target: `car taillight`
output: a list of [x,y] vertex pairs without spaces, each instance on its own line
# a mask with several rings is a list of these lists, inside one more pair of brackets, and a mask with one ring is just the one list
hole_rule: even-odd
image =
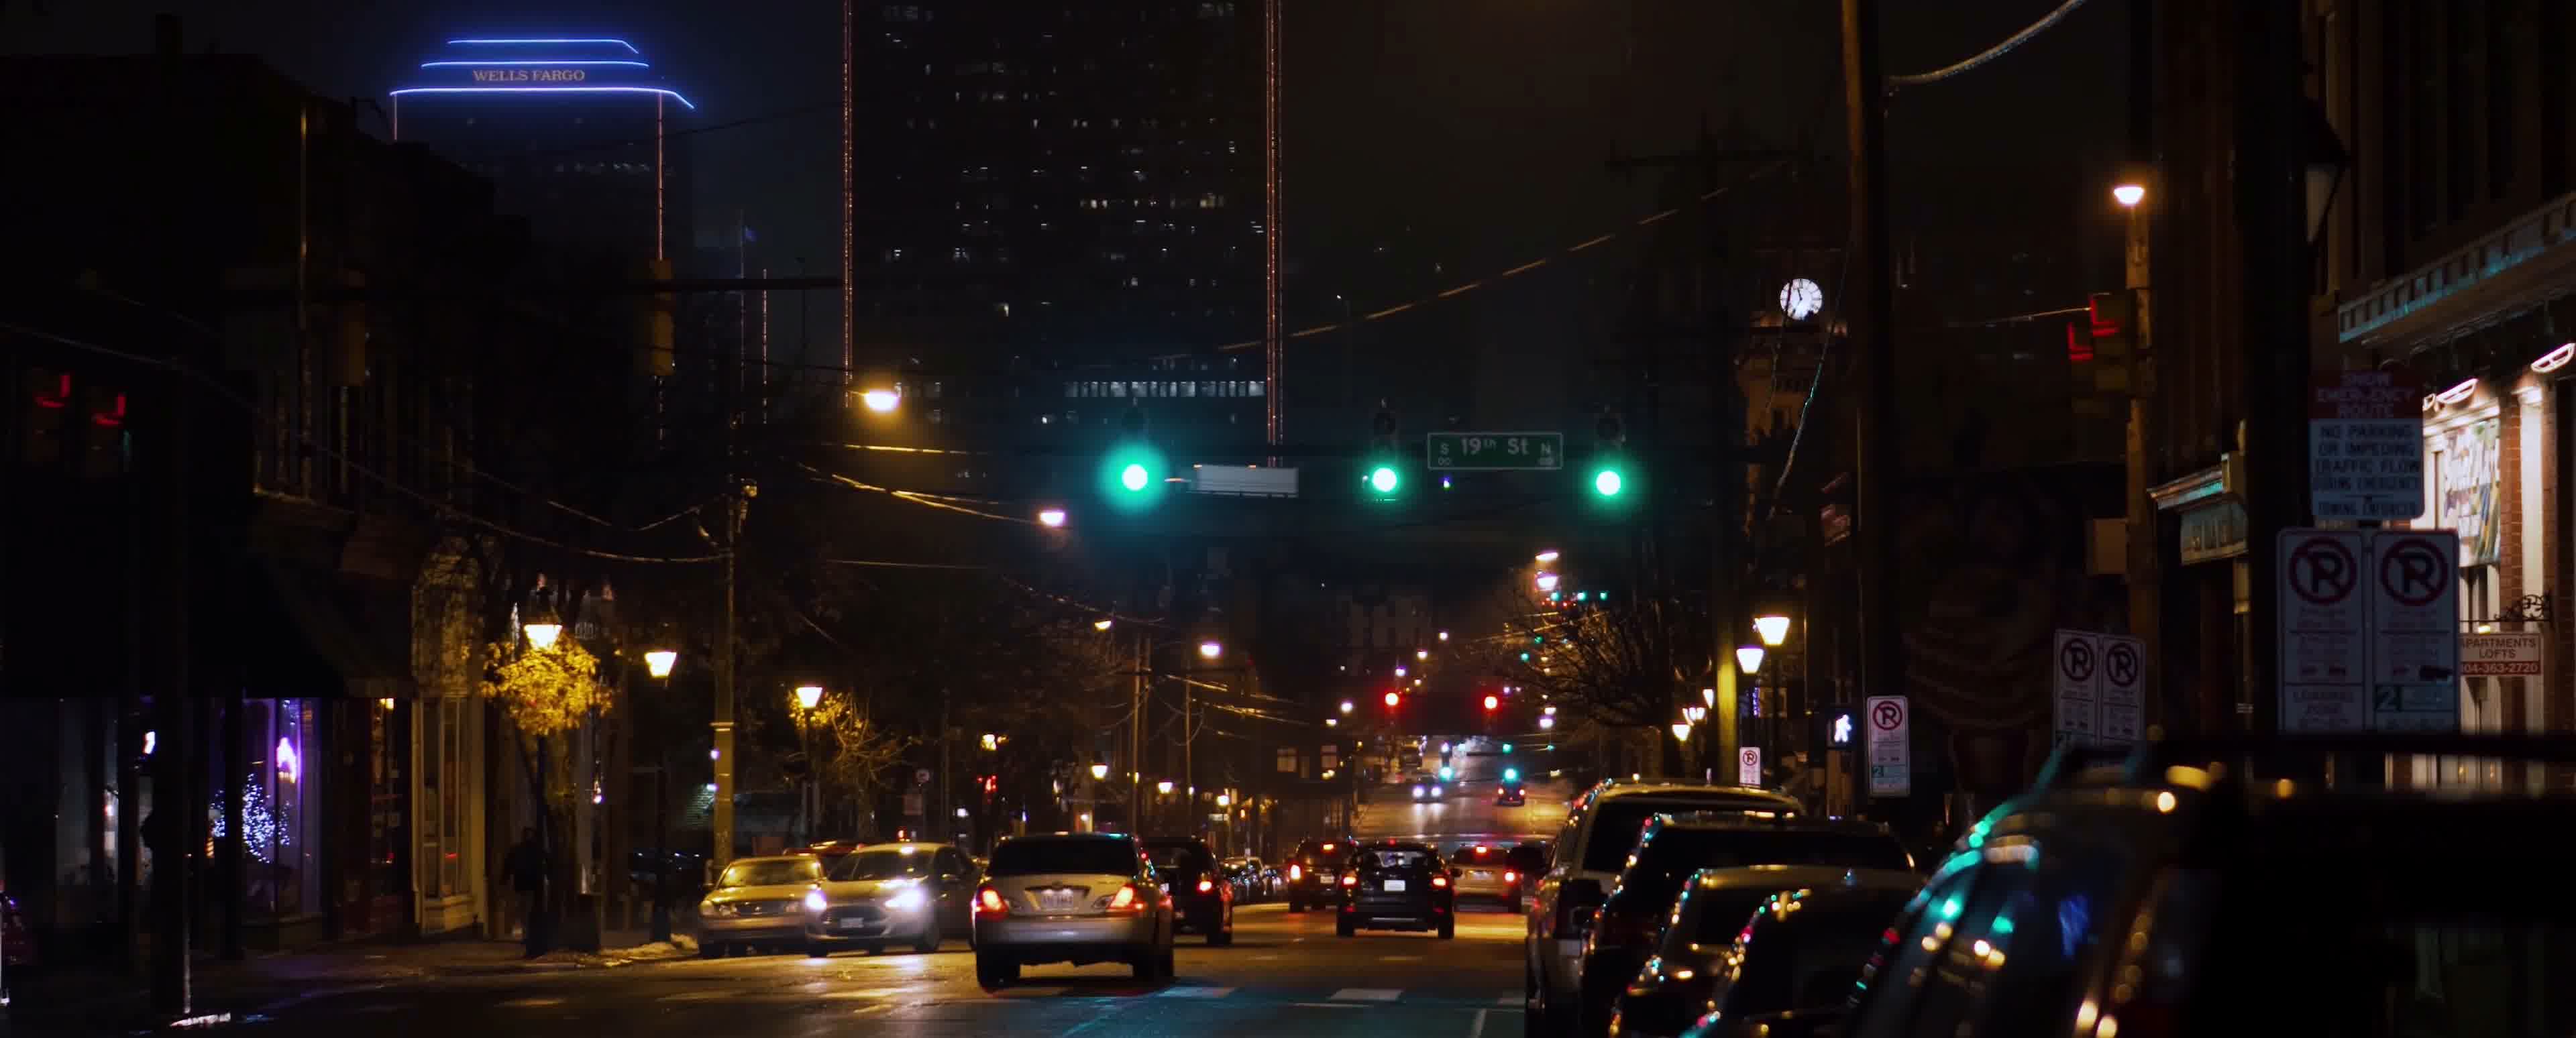
[[1505,870],[1503,878],[1508,883],[1513,883],[1517,882],[1519,878],[1516,872],[1511,870]]
[[1108,907],[1110,911],[1137,911],[1142,909],[1143,905],[1138,896],[1135,886],[1130,884],[1121,887],[1113,896]]
[[1302,870],[1300,866],[1292,864],[1288,871],[1287,877],[1292,883],[1300,880],[1302,876]]
[[1449,886],[1449,881],[1447,877],[1443,876],[1434,876],[1431,880],[1431,885],[1435,888],[1445,888]]
[[1213,889],[1213,884],[1211,880],[1202,878],[1198,882],[1196,888],[1199,893],[1210,893]]
[[1353,887],[1357,885],[1358,877],[1354,874],[1344,874],[1341,879],[1342,885],[1346,887]]
[[994,887],[988,885],[980,888],[976,897],[976,911],[978,915],[999,916],[1008,914],[1007,905]]

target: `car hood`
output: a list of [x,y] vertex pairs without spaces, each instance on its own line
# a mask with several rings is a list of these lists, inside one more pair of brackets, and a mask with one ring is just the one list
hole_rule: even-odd
[[708,895],[706,899],[709,903],[720,904],[744,902],[792,901],[801,899],[812,887],[812,883],[793,883],[723,888]]
[[904,890],[919,889],[924,885],[918,878],[894,878],[840,881],[826,881],[822,886],[827,897],[833,904],[849,904],[870,901],[890,896]]

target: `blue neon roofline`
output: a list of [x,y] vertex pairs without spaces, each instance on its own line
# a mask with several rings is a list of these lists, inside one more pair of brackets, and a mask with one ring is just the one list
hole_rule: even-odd
[[593,59],[536,60],[512,59],[479,61],[451,60],[432,61],[421,63],[421,68],[468,66],[476,67],[493,66],[568,66],[611,65],[650,68],[649,63],[641,61]]
[[640,51],[627,41],[615,38],[462,38],[446,40],[448,45],[518,45],[549,44],[616,44],[640,56]]
[[675,91],[660,88],[633,86],[525,86],[521,87],[418,87],[398,89],[390,92],[394,96],[423,93],[529,93],[552,92],[610,92],[655,94],[669,96],[693,111],[698,107]]

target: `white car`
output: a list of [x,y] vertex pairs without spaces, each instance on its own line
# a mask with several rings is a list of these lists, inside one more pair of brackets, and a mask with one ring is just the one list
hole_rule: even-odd
[[1411,788],[1412,800],[1417,803],[1427,803],[1440,801],[1445,795],[1444,787],[1435,780],[1417,779]]
[[1162,893],[1161,878],[1139,841],[1124,834],[1054,834],[1007,838],[992,851],[988,875],[974,894],[973,927],[978,981],[990,989],[1016,981],[1022,967],[1031,964],[1121,962],[1131,965],[1138,980],[1165,980],[1173,975],[1176,919],[1173,901]]
[[820,890],[825,907],[810,916],[807,950],[810,955],[826,955],[835,944],[854,944],[874,953],[888,944],[908,942],[918,953],[936,952],[947,935],[971,932],[970,908],[979,877],[971,860],[952,845],[908,842],[863,846],[830,864]]

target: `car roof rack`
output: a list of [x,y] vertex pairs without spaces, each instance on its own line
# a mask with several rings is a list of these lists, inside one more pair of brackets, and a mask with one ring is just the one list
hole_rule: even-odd
[[2375,732],[2342,734],[2178,739],[2144,742],[2132,747],[2062,746],[2052,753],[2033,786],[2033,792],[2108,782],[2132,785],[2162,782],[2166,767],[2223,759],[2318,759],[2327,754],[2399,754],[2511,759],[2535,763],[2576,764],[2576,738],[2499,734]]

